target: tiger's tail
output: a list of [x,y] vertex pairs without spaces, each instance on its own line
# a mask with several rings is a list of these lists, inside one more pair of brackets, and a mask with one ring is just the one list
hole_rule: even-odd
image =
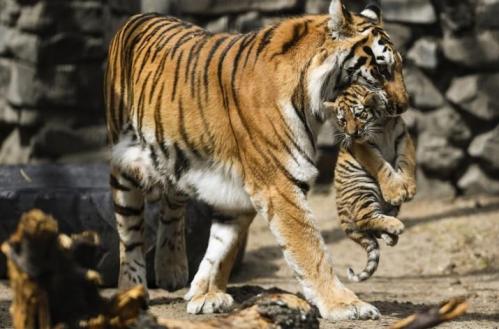
[[369,233],[356,231],[347,233],[349,238],[354,241],[365,249],[367,253],[367,260],[366,265],[360,273],[356,274],[352,268],[348,268],[347,273],[349,280],[353,282],[359,282],[364,281],[368,279],[374,274],[378,267],[380,256],[380,249],[376,237]]

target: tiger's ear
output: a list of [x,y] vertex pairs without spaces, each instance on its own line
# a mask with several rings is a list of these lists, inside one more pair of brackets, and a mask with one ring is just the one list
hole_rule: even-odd
[[331,19],[329,23],[329,27],[333,36],[340,36],[344,30],[346,30],[348,23],[349,14],[343,4],[341,0],[332,0],[329,7],[329,14]]
[[371,20],[377,24],[383,23],[382,22],[382,13],[380,4],[380,0],[376,1],[370,1],[365,8],[361,13],[361,15]]

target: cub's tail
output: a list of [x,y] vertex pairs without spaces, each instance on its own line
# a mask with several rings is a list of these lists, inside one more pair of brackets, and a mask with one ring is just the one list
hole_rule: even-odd
[[358,282],[364,281],[368,279],[374,274],[378,267],[380,256],[380,249],[376,237],[369,233],[363,232],[348,232],[347,234],[350,239],[354,241],[365,249],[367,253],[367,262],[365,268],[358,274],[355,273],[352,268],[348,268],[347,273],[349,281]]

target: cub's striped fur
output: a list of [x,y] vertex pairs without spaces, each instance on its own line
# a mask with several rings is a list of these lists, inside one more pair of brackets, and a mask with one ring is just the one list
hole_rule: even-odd
[[[352,269],[347,270],[349,279],[356,282],[367,280],[377,269],[380,255],[377,237],[383,238],[387,244],[393,246],[398,242],[398,235],[404,231],[404,224],[398,219],[399,203],[391,204],[383,199],[383,187],[391,184],[391,180],[400,181],[404,184],[399,187],[406,195],[403,200],[410,200],[415,195],[415,150],[402,118],[398,117],[387,117],[384,103],[377,93],[362,85],[352,84],[334,102],[325,104],[334,112],[334,121],[339,131],[338,137],[342,141],[335,172],[335,184],[338,215],[342,229],[346,232],[348,237],[363,247],[368,253],[367,265],[361,273],[355,274]],[[374,168],[387,170],[382,175],[374,176],[363,166],[362,159],[357,159],[351,146],[359,146],[370,149],[374,155],[367,160],[379,162]],[[382,180],[377,181],[375,176]]]
[[120,288],[146,282],[143,229],[144,195],[161,198],[162,208],[157,237],[155,266],[157,285],[173,290],[185,286],[188,278],[183,225],[186,201],[193,196],[212,206],[215,214],[207,251],[186,297],[188,313],[223,312],[232,306],[232,297],[224,292],[238,247],[257,211],[265,218],[301,284],[308,299],[317,305],[323,317],[331,319],[360,318],[375,318],[380,315],[376,308],[362,301],[339,281],[332,266],[332,262],[306,202],[306,193],[317,172],[314,160],[317,130],[328,115],[323,106],[324,100],[334,98],[339,90],[355,81],[383,89],[390,112],[398,113],[406,109],[408,99],[403,79],[401,58],[383,29],[378,6],[371,5],[360,15],[348,12],[339,0],[332,0],[329,15],[299,17],[247,34],[211,34],[201,28],[175,18],[147,14],[131,17],[118,32],[111,43],[106,78],[107,125],[112,146],[112,184],[120,242]]

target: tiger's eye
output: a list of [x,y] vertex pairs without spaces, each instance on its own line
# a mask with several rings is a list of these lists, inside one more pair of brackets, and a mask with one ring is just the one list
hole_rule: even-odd
[[368,118],[368,113],[367,112],[363,112],[362,114],[361,112],[360,118],[365,120],[366,119]]

